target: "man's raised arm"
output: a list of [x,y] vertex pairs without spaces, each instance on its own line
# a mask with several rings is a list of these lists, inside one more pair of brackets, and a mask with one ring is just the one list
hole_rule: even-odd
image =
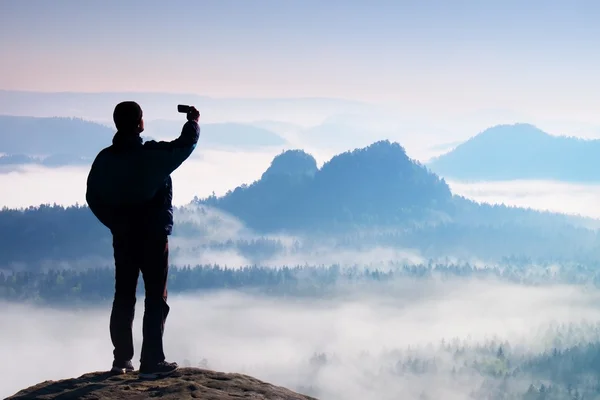
[[191,154],[194,150],[198,141],[200,133],[199,121],[199,113],[193,106],[187,116],[188,121],[183,126],[180,136],[172,141],[149,141],[144,144],[144,149],[147,156],[146,159],[147,163],[146,167],[148,172],[160,179],[164,179],[180,166]]

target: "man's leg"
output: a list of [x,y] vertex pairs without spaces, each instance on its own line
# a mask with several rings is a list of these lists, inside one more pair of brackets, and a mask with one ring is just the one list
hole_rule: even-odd
[[145,288],[145,307],[143,323],[143,341],[141,355],[140,377],[152,377],[166,375],[177,369],[177,365],[173,363],[164,364],[165,358],[163,347],[163,336],[166,319],[170,309],[167,303],[168,251],[168,237],[165,235],[147,238],[143,261],[141,267]]
[[136,291],[139,274],[139,259],[138,255],[141,249],[135,238],[121,237],[113,236],[113,243],[115,262],[115,291],[110,321],[110,332],[111,338],[114,348],[114,363],[113,367],[123,369],[131,369],[132,367],[126,364],[132,359],[134,352],[132,326],[134,321],[136,298]]

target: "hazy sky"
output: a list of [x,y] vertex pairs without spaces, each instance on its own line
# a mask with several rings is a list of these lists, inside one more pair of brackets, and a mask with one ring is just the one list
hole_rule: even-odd
[[464,0],[380,1],[322,0],[254,1],[151,1],[5,0],[0,2],[0,88],[53,91],[144,91],[189,92],[220,96],[329,96],[380,102],[391,101],[415,108],[468,111],[474,108],[514,109],[525,112],[586,116],[594,114],[600,107],[600,81],[598,77],[600,38],[600,5],[597,1],[511,0],[496,1]]

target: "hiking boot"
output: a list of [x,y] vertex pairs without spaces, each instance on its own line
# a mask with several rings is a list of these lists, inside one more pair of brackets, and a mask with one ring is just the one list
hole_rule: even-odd
[[124,374],[127,372],[133,372],[134,368],[131,361],[120,361],[114,360],[112,366],[111,372],[120,374]]
[[139,376],[142,379],[154,379],[167,376],[173,373],[179,369],[178,364],[174,362],[168,362],[164,361],[151,365],[140,365]]

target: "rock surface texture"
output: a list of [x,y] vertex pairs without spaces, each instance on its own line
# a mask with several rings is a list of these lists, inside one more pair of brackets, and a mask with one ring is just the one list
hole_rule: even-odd
[[315,398],[299,394],[284,388],[267,383],[246,375],[231,373],[225,373],[195,368],[180,368],[177,372],[168,377],[154,380],[140,380],[137,372],[120,375],[116,375],[109,372],[97,372],[85,374],[77,378],[54,381],[46,381],[20,391],[5,400],[45,399],[68,400],[141,400],[154,398],[183,400],[188,399],[219,400],[231,399],[282,400],[316,400]]

